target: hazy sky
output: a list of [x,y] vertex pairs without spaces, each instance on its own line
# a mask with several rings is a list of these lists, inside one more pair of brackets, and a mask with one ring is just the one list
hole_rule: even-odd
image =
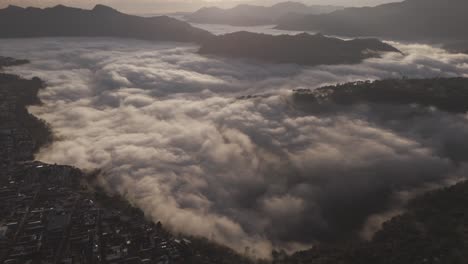
[[[215,5],[225,7],[232,6],[241,3],[248,3],[269,5],[278,2],[283,2],[280,0],[0,0],[0,8],[10,5],[46,7],[61,4],[78,7],[87,8],[91,7],[98,3],[105,4],[126,12],[137,13],[158,13],[178,11],[190,11],[205,6],[211,6]],[[302,2],[309,4],[341,5],[348,6],[379,5],[377,4],[399,1],[397,0],[299,0]]]

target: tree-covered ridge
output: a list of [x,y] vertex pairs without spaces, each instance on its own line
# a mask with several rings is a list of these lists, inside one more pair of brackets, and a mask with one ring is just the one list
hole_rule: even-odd
[[468,111],[468,78],[463,78],[444,78],[422,79],[395,79],[371,81],[363,81],[340,84],[322,87],[314,90],[304,89],[295,90],[294,95],[296,102],[308,103],[317,102],[315,103],[331,102],[339,104],[373,103],[388,104],[417,104],[423,106],[432,106],[444,111],[456,113],[464,113]]
[[408,205],[407,212],[385,223],[382,230],[378,232],[371,242],[351,243],[336,245],[321,245],[306,251],[299,252],[276,263],[287,264],[297,264],[301,263],[316,264],[368,264],[404,264],[443,263],[460,264],[465,263],[468,258],[468,206],[468,182],[463,182],[454,186],[431,192],[417,198]]
[[26,64],[30,62],[28,60],[11,58],[12,57],[6,57],[0,56],[0,70],[4,67],[16,66]]
[[385,52],[401,52],[392,46],[377,39],[362,39],[344,40],[326,36],[319,34],[312,35],[305,33],[294,35],[283,35],[277,36],[247,32],[242,31],[223,35],[206,40],[201,47],[199,52],[203,54],[208,54],[239,58],[254,59],[274,63],[290,63],[306,65],[315,65],[352,64],[359,63],[368,58],[378,57]]
[[[41,104],[38,94],[39,90],[44,88],[44,82],[38,78],[34,78],[30,80],[20,78],[19,76],[8,74],[0,73],[0,106],[2,111],[0,113],[0,128],[14,135],[15,142],[19,140],[15,137],[30,137],[31,141],[26,140],[23,145],[33,144],[28,147],[29,151],[17,151],[17,155],[22,152],[21,159],[33,159],[33,154],[43,146],[51,142],[52,138],[52,133],[50,127],[45,121],[38,118],[28,112],[27,107],[31,105],[36,105]],[[25,131],[23,135],[22,130]]]

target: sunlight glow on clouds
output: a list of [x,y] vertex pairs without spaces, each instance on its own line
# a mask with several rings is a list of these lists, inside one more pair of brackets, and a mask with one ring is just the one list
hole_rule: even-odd
[[[324,111],[308,115],[296,108],[291,96],[291,90],[297,88],[312,88],[325,84],[365,79],[400,78],[403,71],[408,77],[468,76],[468,56],[448,53],[428,46],[394,44],[407,55],[393,53],[355,65],[304,67],[293,65],[273,65],[252,63],[247,61],[202,56],[196,53],[197,46],[175,43],[156,43],[132,40],[75,38],[71,39],[7,40],[0,42],[3,55],[31,59],[31,64],[9,69],[27,77],[38,76],[46,81],[49,87],[39,94],[45,105],[31,108],[32,112],[50,123],[57,136],[55,143],[41,151],[37,158],[47,162],[73,165],[85,169],[102,169],[103,173],[96,181],[110,192],[123,195],[153,219],[176,231],[210,238],[242,252],[248,246],[259,256],[268,257],[273,247],[297,249],[321,240],[361,233],[368,235],[383,216],[401,208],[402,195],[430,184],[437,185],[457,177],[465,162],[454,162],[449,157],[452,151],[448,146],[467,149],[468,124],[466,115],[454,115],[431,109],[409,106],[348,106],[337,113]],[[242,95],[259,95],[249,99],[237,99]]]

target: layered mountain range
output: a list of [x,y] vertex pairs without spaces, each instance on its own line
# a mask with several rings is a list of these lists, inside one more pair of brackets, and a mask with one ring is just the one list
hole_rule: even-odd
[[313,5],[309,6],[298,2],[282,2],[269,7],[262,6],[243,4],[232,8],[226,9],[215,7],[208,7],[202,8],[195,12],[185,15],[185,19],[191,22],[197,23],[216,24],[223,24],[237,26],[246,26],[269,25],[276,24],[280,19],[284,19],[287,17],[294,17],[309,14],[320,14],[329,13],[338,10],[343,9],[343,7],[327,5]]
[[147,18],[128,15],[106,6],[98,5],[91,10],[72,8],[59,5],[55,7],[42,9],[36,8],[23,8],[12,6],[0,10],[0,24],[6,25],[0,32],[0,38],[64,37],[108,37],[129,38],[159,41],[169,41],[190,42],[200,44],[200,54],[211,54],[232,57],[254,59],[275,63],[292,63],[309,65],[355,63],[367,58],[378,56],[380,52],[399,52],[395,48],[376,39],[363,39],[348,41],[317,35],[301,34],[293,36],[278,36],[241,32],[217,36],[179,20],[165,16]]
[[346,36],[370,36],[401,40],[416,41],[426,41],[430,42],[439,41],[455,41],[468,39],[468,28],[465,26],[468,22],[468,16],[465,14],[468,9],[468,1],[464,0],[407,0],[405,1],[381,5],[374,7],[348,8],[327,14],[290,17],[279,22],[278,29],[297,30],[309,30],[321,32],[325,34],[330,34]]

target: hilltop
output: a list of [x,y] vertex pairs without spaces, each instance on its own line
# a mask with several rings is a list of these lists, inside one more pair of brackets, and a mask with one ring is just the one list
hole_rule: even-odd
[[327,102],[346,105],[364,103],[394,104],[405,105],[416,104],[426,107],[435,107],[440,110],[452,113],[466,113],[468,110],[468,78],[458,78],[409,79],[405,80],[394,79],[348,83],[322,87],[314,90],[297,90],[294,94],[294,98],[297,102],[310,104]]
[[468,195],[468,182],[462,182],[457,185],[428,193],[413,200],[407,207],[405,213],[384,223],[382,230],[377,233],[371,241],[366,242],[320,245],[308,250],[296,253],[291,256],[285,256],[280,260],[273,263],[279,264],[295,264],[299,263],[320,264],[334,264],[338,263],[345,264],[409,264],[440,263],[463,264],[468,257],[468,249],[466,241],[468,241],[468,218],[468,210],[466,206]]
[[178,41],[185,42],[198,42],[204,39],[212,36],[209,32],[193,27],[189,24],[166,16],[162,16],[146,18],[125,14],[104,5],[97,5],[91,10],[86,10],[59,5],[54,7],[42,9],[29,7],[25,8],[10,6],[4,9],[0,9],[0,24],[4,25],[0,31],[0,38],[21,38],[44,37],[112,37],[131,38],[149,40]]
[[313,35],[305,33],[292,36],[288,35],[274,36],[270,35],[246,32],[237,32],[216,37],[203,43],[199,53],[227,56],[230,57],[254,59],[274,63],[292,63],[306,65],[337,64],[349,64],[358,63],[367,58],[376,57],[382,52],[399,52],[397,49],[376,39],[356,39],[347,41],[336,38],[328,37],[319,34]]

